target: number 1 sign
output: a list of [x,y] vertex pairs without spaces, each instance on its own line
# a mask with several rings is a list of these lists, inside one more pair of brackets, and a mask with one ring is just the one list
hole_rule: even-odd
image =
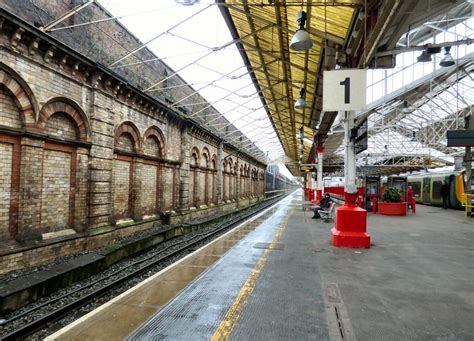
[[343,70],[327,71],[324,72],[323,83],[323,111],[358,111],[366,109],[366,70],[356,69],[341,69]]

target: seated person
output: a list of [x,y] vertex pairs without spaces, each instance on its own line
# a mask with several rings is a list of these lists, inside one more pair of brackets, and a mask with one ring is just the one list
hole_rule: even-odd
[[323,197],[320,202],[318,207],[317,205],[315,209],[314,210],[314,217],[313,215],[312,219],[320,218],[320,214],[319,213],[320,210],[325,210],[329,209],[330,205],[332,202],[331,198],[329,194],[330,193],[325,193],[324,199]]

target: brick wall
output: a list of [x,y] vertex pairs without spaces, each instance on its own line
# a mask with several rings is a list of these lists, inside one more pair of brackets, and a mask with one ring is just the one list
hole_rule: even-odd
[[[231,155],[234,161],[250,166],[254,161],[237,159],[237,151],[227,147],[224,154],[221,140],[177,116],[171,109],[131,88],[113,75],[106,75],[92,63],[88,64],[60,46],[51,47],[50,40],[41,40],[35,48],[34,38],[40,34],[31,29],[17,39],[16,22],[5,20],[0,31],[0,192],[0,242],[17,240],[25,245],[39,245],[43,233],[70,228],[85,235],[103,227],[113,231],[116,219],[128,217],[138,221],[145,216],[167,211],[179,211],[177,221],[213,213],[230,205],[217,206],[222,195],[222,174],[219,170],[224,156]],[[35,262],[42,262],[70,252],[100,246],[100,240],[109,241],[109,235],[90,244],[68,240],[67,245],[47,248],[36,261],[33,252],[27,256],[6,256],[9,270]],[[190,200],[194,187],[201,204],[205,204],[206,193],[210,200],[214,199],[216,206],[208,210],[198,210],[189,215]],[[2,2],[12,9],[27,10],[31,4],[27,0]],[[200,163],[195,162],[196,182],[190,170],[191,152],[195,148]],[[67,1],[57,8],[43,18],[58,17],[68,5]],[[235,180],[231,183],[226,180],[227,192],[234,193]],[[15,252],[0,246],[0,253],[7,254]],[[121,229],[120,234],[132,233],[134,229]],[[215,172],[210,169],[213,159]],[[64,36],[68,42],[74,38]],[[112,48],[112,54],[120,53]],[[39,0],[35,5],[46,2]]]
[[162,201],[162,211],[170,211],[174,209],[173,204],[173,195],[174,171],[172,167],[161,167],[161,184],[162,184],[160,193],[160,197]]
[[146,155],[154,157],[160,157],[160,150],[159,143],[158,139],[154,136],[148,136],[145,142],[145,146],[144,150],[145,154]]
[[0,143],[0,239],[9,239],[10,206],[12,177],[12,170],[13,148],[11,144],[4,143]]
[[130,134],[124,133],[118,138],[116,146],[119,149],[123,151],[132,152],[134,151],[133,140],[133,139]]
[[43,233],[62,230],[68,227],[69,217],[69,202],[71,178],[71,154],[65,152],[50,150],[45,150],[43,158],[43,171],[42,182],[41,205],[41,229]]
[[143,163],[140,176],[141,180],[141,185],[138,190],[142,196],[141,200],[138,204],[142,209],[143,214],[153,214],[157,213],[157,179],[158,167],[154,165],[144,164]]
[[[0,125],[16,128],[21,128],[21,123],[20,118],[19,111],[12,97],[5,87],[0,84],[0,104],[1,102],[0,111],[0,118],[1,116]],[[0,69],[0,79],[2,79],[2,72]]]
[[131,161],[114,160],[113,165],[112,177],[113,199],[113,216],[117,218],[124,218],[129,217],[131,213],[129,210],[130,181]]
[[74,125],[74,121],[66,114],[62,113],[56,113],[52,115],[52,116],[48,118],[45,129],[47,133],[51,136],[73,140],[77,140],[78,136],[77,130]]

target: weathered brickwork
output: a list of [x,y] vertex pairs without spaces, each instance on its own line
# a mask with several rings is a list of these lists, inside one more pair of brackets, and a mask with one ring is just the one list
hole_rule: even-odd
[[173,202],[173,196],[174,192],[173,188],[174,180],[174,173],[177,171],[171,167],[161,167],[160,177],[161,185],[161,189],[160,194],[162,209],[163,212],[172,211],[175,207],[176,203]]
[[13,145],[5,143],[0,143],[0,238],[5,239],[9,237],[10,212],[10,208],[12,177]]
[[68,227],[69,217],[69,206],[71,167],[71,154],[52,150],[45,150],[43,157],[43,173],[42,177],[41,208],[41,228],[43,233],[62,230]]
[[48,134],[52,136],[73,140],[76,140],[78,137],[77,129],[74,125],[74,121],[66,114],[60,113],[55,113],[48,119],[46,125],[45,129]]
[[[0,273],[43,262],[72,253],[101,246],[117,238],[161,223],[161,213],[170,212],[173,223],[187,221],[254,202],[263,196],[263,186],[259,192],[257,180],[251,192],[251,172],[264,169],[265,165],[228,145],[211,133],[192,123],[181,113],[125,82],[121,78],[62,45],[27,24],[21,26],[0,10],[0,71]],[[63,229],[70,229],[74,236],[56,237]],[[123,218],[134,221],[133,228],[124,227]],[[103,230],[109,231],[102,236],[90,237]],[[32,248],[27,252],[15,252],[26,248]],[[180,97],[187,92],[173,94]],[[162,71],[170,70],[162,66]]]
[[[0,118],[1,116],[0,124],[6,126],[14,128],[21,128],[21,122],[18,108],[16,104],[15,104],[11,95],[4,86],[0,85],[0,103],[3,103],[0,107]],[[2,72],[0,69],[0,80],[2,77]]]
[[141,195],[141,199],[138,206],[142,207],[143,214],[153,214],[158,213],[157,206],[157,193],[158,167],[154,165],[143,164],[141,168],[141,175],[140,173],[141,182],[140,187],[138,191]]
[[113,179],[112,183],[113,191],[113,205],[114,209],[113,213],[114,217],[118,219],[122,218],[126,218],[130,216],[129,204],[130,196],[130,181],[131,163],[130,161],[114,160],[113,171]]

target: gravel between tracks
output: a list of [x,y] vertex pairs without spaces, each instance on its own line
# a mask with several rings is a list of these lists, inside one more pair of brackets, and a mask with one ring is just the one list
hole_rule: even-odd
[[[138,261],[148,258],[161,256],[175,251],[182,245],[172,246],[178,243],[187,241],[192,239],[198,235],[212,231],[218,228],[222,222],[218,223],[211,223],[202,230],[198,232],[194,232],[183,236],[177,237],[161,243],[152,249],[137,256],[133,257],[127,258],[113,265],[106,270],[58,291],[53,294],[38,300],[33,303],[19,309],[9,315],[2,317],[2,319],[7,320],[13,317],[43,305],[44,306],[12,322],[2,326],[2,330],[1,335],[6,335],[17,328],[30,322],[61,306],[65,305],[90,292],[97,289],[97,285],[87,287],[92,283],[108,276],[112,276],[103,283],[108,283],[119,276],[123,275],[136,269],[131,265]],[[190,253],[192,251],[183,251],[168,260],[155,266],[145,273],[130,280],[109,292],[103,296],[84,306],[73,310],[68,315],[56,322],[50,324],[45,328],[28,337],[27,340],[41,340],[52,333],[67,325],[144,280],[159,271]],[[10,276],[2,279],[11,280],[21,276],[27,275],[37,271],[47,271],[52,264],[42,266],[9,274]],[[140,239],[148,235],[153,233],[153,229],[137,233],[128,237],[122,238],[116,242],[125,242]],[[262,209],[261,205],[237,214],[238,215],[248,214],[248,212],[256,212]],[[212,237],[213,240],[227,231],[223,231]],[[54,304],[47,303],[54,299],[58,299]],[[199,243],[203,245],[210,241]],[[69,259],[77,256],[66,257]],[[117,272],[119,275],[112,275]]]

